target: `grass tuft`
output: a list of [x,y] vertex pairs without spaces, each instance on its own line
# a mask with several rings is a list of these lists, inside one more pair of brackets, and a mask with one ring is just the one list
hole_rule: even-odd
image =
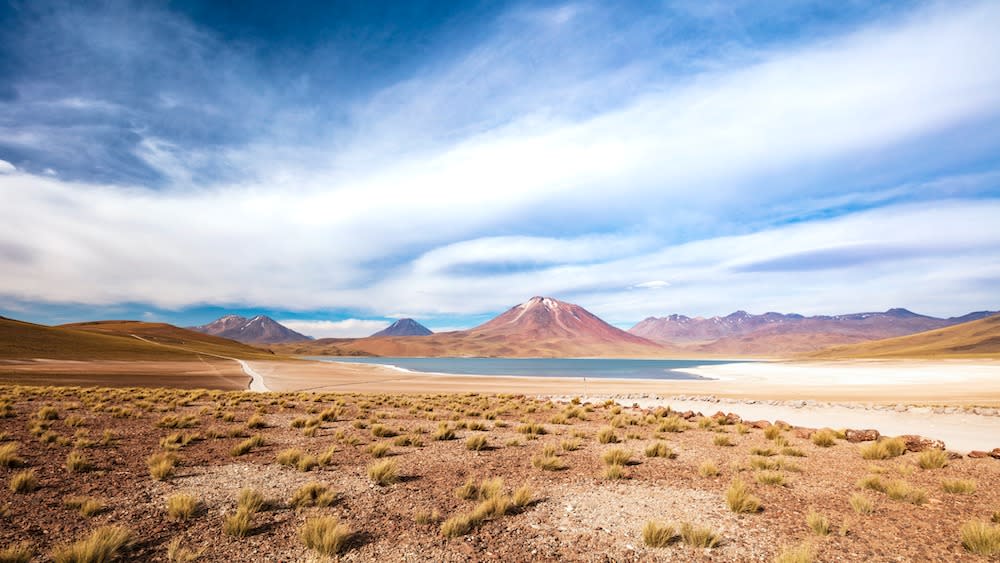
[[679,538],[676,530],[673,526],[650,520],[643,526],[642,534],[645,545],[656,548],[666,547]]
[[481,451],[487,448],[488,445],[486,437],[481,435],[477,435],[468,438],[465,443],[466,449],[473,451]]
[[906,502],[911,504],[920,505],[925,504],[928,500],[926,491],[912,486],[904,481],[898,480],[889,483],[885,491],[886,495],[891,499]]
[[797,546],[789,547],[784,548],[774,559],[772,563],[813,563],[815,560],[815,549],[811,544],[805,543]]
[[739,479],[735,479],[726,491],[725,498],[727,505],[733,513],[754,513],[759,511],[761,507],[760,500],[750,492],[745,483]]
[[238,508],[242,508],[252,513],[256,513],[266,508],[267,502],[263,494],[256,490],[248,488],[243,488],[238,495],[237,504]]
[[678,455],[664,442],[657,442],[652,444],[645,449],[644,453],[646,457],[661,457],[669,459],[675,459]]
[[204,554],[205,549],[193,550],[182,545],[181,538],[177,537],[172,540],[167,546],[167,553],[166,555],[168,563],[189,563],[198,559]]
[[28,563],[34,558],[35,552],[34,547],[28,542],[25,541],[10,545],[3,549],[0,549],[0,563]]
[[326,486],[316,482],[311,482],[297,489],[289,503],[293,507],[300,508],[310,506],[324,507],[333,505],[337,499],[337,494]]
[[718,468],[714,462],[709,460],[705,460],[699,465],[698,470],[699,475],[706,478],[711,477],[717,476],[721,473]]
[[0,446],[0,467],[11,468],[19,467],[24,465],[24,460],[17,455],[17,451],[19,447],[18,443],[14,442]]
[[626,465],[631,462],[632,452],[621,448],[612,448],[604,452],[601,457],[603,462],[607,465]]
[[1000,526],[993,525],[979,520],[973,520],[965,523],[961,526],[960,531],[961,542],[964,548],[972,553],[988,557],[1000,555]]
[[836,433],[830,429],[825,428],[814,432],[810,440],[816,445],[822,447],[830,447],[834,445],[837,437]]
[[148,457],[146,461],[151,477],[156,480],[164,480],[173,475],[176,467],[177,459],[175,455],[171,453],[157,453]]
[[19,472],[13,475],[9,483],[9,489],[15,493],[28,493],[33,492],[39,488],[39,482],[34,469]]
[[719,535],[710,528],[700,526],[696,526],[689,523],[682,523],[680,530],[680,535],[683,542],[690,547],[707,549],[715,547],[721,539]]
[[822,536],[826,536],[830,534],[830,521],[826,516],[819,513],[814,510],[810,510],[806,517],[806,522],[809,528],[816,534]]
[[71,473],[77,473],[90,471],[93,467],[92,465],[82,453],[74,450],[70,452],[67,456],[65,464],[67,471]]
[[977,486],[975,481],[966,479],[944,479],[942,482],[942,487],[945,492],[955,494],[971,494],[975,492]]
[[398,466],[394,460],[384,460],[368,466],[367,472],[370,479],[380,486],[387,486],[397,482],[399,478],[398,471]]
[[95,529],[87,538],[68,545],[56,547],[52,553],[52,559],[57,563],[105,563],[116,559],[133,543],[133,533],[128,529],[121,526],[106,526]]
[[167,498],[167,514],[172,520],[181,521],[187,521],[195,515],[199,507],[199,501],[195,496],[188,494],[178,493]]
[[340,522],[339,518],[335,516],[322,516],[307,519],[300,531],[300,536],[303,542],[307,547],[316,551],[322,555],[331,556],[338,554],[345,546],[351,535],[350,529]]
[[755,478],[758,483],[766,485],[785,485],[785,479],[782,473],[775,471],[768,471],[761,471],[756,474]]
[[225,516],[223,524],[223,530],[226,535],[241,538],[248,536],[252,530],[253,526],[253,512],[243,507],[238,507],[234,513]]
[[867,496],[857,493],[856,493],[851,496],[849,502],[852,508],[857,514],[864,515],[871,515],[874,511],[874,503]]
[[89,518],[103,511],[105,507],[104,501],[98,498],[82,496],[72,496],[64,499],[64,506],[71,509],[78,511],[81,516]]
[[939,469],[948,465],[948,458],[946,453],[942,450],[931,449],[921,452],[918,458],[917,463],[919,467],[926,470],[931,469]]

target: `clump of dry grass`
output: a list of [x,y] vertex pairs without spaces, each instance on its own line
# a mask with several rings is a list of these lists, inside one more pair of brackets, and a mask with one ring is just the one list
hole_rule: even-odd
[[242,507],[238,507],[234,513],[228,514],[224,517],[223,526],[223,530],[226,535],[242,538],[248,536],[251,532],[253,528],[253,515],[254,513]]
[[772,425],[765,428],[764,433],[765,438],[769,440],[774,440],[782,435],[782,428],[776,425]]
[[964,548],[970,552],[979,555],[990,557],[1000,555],[1000,527],[978,520],[973,520],[965,523],[961,526],[960,531],[961,542]]
[[309,506],[316,506],[321,507],[333,505],[337,499],[337,493],[331,490],[325,485],[315,482],[310,482],[296,490],[289,502],[291,506],[298,508]]
[[849,502],[852,508],[857,514],[864,515],[871,515],[874,511],[874,504],[867,496],[857,493],[856,493],[851,496]]
[[17,451],[19,447],[19,443],[13,442],[0,446],[0,467],[11,468],[19,467],[24,465],[24,460],[18,455]]
[[303,457],[304,453],[301,449],[295,448],[289,448],[284,450],[283,450],[276,455],[276,461],[281,465],[288,467],[295,467]]
[[381,486],[387,486],[399,481],[398,466],[394,460],[382,460],[384,461],[374,463],[368,466],[367,471],[368,476],[377,484]]
[[604,475],[605,479],[612,480],[618,480],[626,478],[627,474],[625,469],[623,465],[619,464],[610,464],[605,467],[604,471]]
[[170,496],[166,499],[167,513],[172,520],[181,521],[187,521],[195,515],[199,507],[199,500],[194,496],[189,494],[179,493]]
[[481,451],[487,448],[488,445],[486,437],[481,435],[477,435],[471,437],[467,439],[465,445],[468,450],[475,451]]
[[198,559],[204,554],[205,549],[193,550],[182,545],[181,537],[176,537],[167,546],[167,551],[166,555],[168,563],[189,563]]
[[9,489],[15,493],[28,493],[33,492],[39,488],[39,482],[35,471],[32,469],[19,472],[12,476],[9,483]]
[[68,454],[65,462],[65,466],[68,472],[73,473],[77,473],[90,471],[93,467],[89,460],[81,453],[74,450]]
[[716,434],[713,439],[713,444],[717,446],[724,447],[729,447],[734,445],[729,436],[725,434]]
[[860,448],[862,458],[868,460],[882,460],[900,456],[906,451],[906,443],[900,438],[885,438],[877,441],[868,443]]
[[832,429],[824,428],[813,433],[811,437],[812,444],[822,447],[829,447],[835,445],[836,441],[837,435]]
[[371,444],[368,448],[368,453],[372,455],[375,458],[381,458],[385,457],[389,455],[391,451],[391,446],[387,443],[377,443]]
[[0,563],[29,563],[34,557],[35,551],[32,545],[26,541],[22,541],[8,546],[0,551]]
[[59,414],[58,410],[54,407],[50,406],[46,406],[41,408],[35,413],[35,417],[39,420],[56,420],[59,418]]
[[813,563],[815,560],[815,549],[811,544],[805,543],[797,546],[783,548],[783,550],[774,558],[773,563]]
[[632,452],[621,448],[612,448],[604,452],[601,457],[603,462],[607,465],[620,465],[624,466],[632,462]]
[[782,473],[775,471],[761,471],[756,474],[755,478],[758,483],[766,485],[785,485],[785,479]]
[[680,535],[683,542],[690,547],[707,549],[715,547],[721,539],[719,535],[710,528],[701,526],[696,526],[686,522],[681,524],[680,531]]
[[68,545],[56,547],[51,554],[55,563],[102,563],[117,559],[133,543],[133,533],[128,529],[121,526],[106,526],[95,529],[87,538]]
[[905,502],[917,505],[925,504],[928,500],[926,491],[912,486],[901,480],[897,480],[889,483],[885,491],[886,495],[891,499]]
[[926,470],[931,469],[939,469],[948,465],[948,456],[943,450],[931,449],[920,453],[917,462],[919,467]]
[[883,493],[886,492],[887,486],[878,475],[869,475],[858,481],[858,488],[872,490]]
[[240,492],[237,499],[237,506],[246,510],[252,513],[258,512],[264,509],[267,505],[267,501],[263,495],[257,490],[248,488],[244,488]]
[[90,517],[100,513],[104,510],[105,504],[103,500],[95,497],[79,496],[72,496],[64,499],[64,506],[71,509],[78,511],[81,516]]
[[792,447],[785,447],[781,449],[781,454],[786,456],[793,457],[806,457],[805,452],[800,449]]
[[300,536],[303,542],[308,548],[312,549],[325,556],[332,556],[338,554],[345,546],[351,535],[349,527],[341,523],[337,516],[322,516],[320,517],[308,518],[300,530]]
[[767,448],[755,447],[750,449],[750,454],[756,456],[766,457],[770,457],[776,455],[776,453],[773,449]]
[[568,452],[571,451],[575,451],[581,448],[582,444],[578,438],[570,438],[562,441],[561,444],[561,449]]
[[948,493],[957,494],[971,494],[975,492],[977,486],[975,481],[966,479],[944,479],[941,484],[944,491]]
[[597,435],[598,442],[602,444],[617,443],[619,440],[615,432],[613,427],[608,426],[600,430]]
[[539,423],[530,422],[521,425],[517,427],[517,432],[531,436],[544,435],[548,433],[547,429],[543,425],[537,424]]
[[456,435],[454,431],[447,423],[440,422],[437,429],[431,436],[432,439],[438,441],[446,441],[455,439]]
[[269,426],[266,420],[262,416],[254,415],[249,418],[245,424],[245,427],[249,429],[263,429]]
[[830,522],[827,517],[811,509],[806,517],[807,526],[816,534],[822,536],[830,535]]
[[713,461],[709,460],[705,460],[699,465],[698,470],[699,475],[706,478],[711,477],[718,476],[720,472],[717,466]]
[[661,422],[657,429],[660,432],[680,433],[688,428],[688,424],[680,417],[676,415],[671,415]]
[[730,485],[726,492],[725,497],[726,503],[732,512],[739,513],[754,513],[760,510],[761,506],[760,500],[750,492],[745,483],[739,479],[735,479]]
[[678,539],[678,535],[674,526],[655,521],[649,520],[643,527],[642,534],[645,545],[656,548],[665,547],[669,545]]
[[441,520],[441,516],[437,508],[429,511],[425,510],[421,510],[414,514],[414,522],[420,525],[425,525],[437,523]]
[[468,515],[461,514],[452,517],[446,520],[441,524],[440,531],[446,537],[458,537],[467,534],[472,530],[474,523]]
[[164,480],[173,475],[177,464],[177,457],[171,453],[157,453],[148,457],[146,461],[151,477],[156,480]]
[[533,456],[532,461],[533,466],[544,471],[557,471],[566,469],[567,465],[557,456],[553,454],[546,454],[544,453]]
[[669,459],[675,459],[677,455],[666,443],[661,441],[662,442],[656,442],[647,447],[644,451],[645,457],[661,457]]

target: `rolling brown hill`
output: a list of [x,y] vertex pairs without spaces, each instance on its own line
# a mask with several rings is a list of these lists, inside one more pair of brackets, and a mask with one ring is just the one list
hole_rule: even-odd
[[190,352],[165,347],[131,338],[72,329],[64,327],[52,327],[4,318],[0,318],[0,358],[13,359],[95,360],[196,360],[198,356]]
[[990,317],[940,329],[899,337],[846,346],[836,346],[807,356],[818,359],[878,358],[932,358],[955,357],[985,357],[1000,358],[1000,314]]
[[512,308],[492,320],[469,330],[438,333],[425,336],[401,337],[371,337],[352,340],[342,339],[322,339],[311,342],[276,346],[275,350],[285,353],[303,355],[357,355],[437,357],[447,356],[514,357],[663,357],[677,350],[628,333],[608,324],[580,306],[545,297],[534,297],[528,301]]
[[215,355],[248,359],[274,359],[275,355],[269,351],[221,337],[205,334],[164,323],[156,323],[122,320],[110,320],[68,324],[54,327],[92,334],[109,336],[115,338],[138,341],[133,335],[138,336],[160,345],[181,348]]

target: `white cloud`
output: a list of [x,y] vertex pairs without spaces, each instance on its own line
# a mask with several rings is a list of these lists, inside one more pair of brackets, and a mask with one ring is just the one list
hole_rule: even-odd
[[6,174],[18,171],[15,166],[9,162],[4,160],[0,160],[0,174]]
[[632,288],[641,289],[662,289],[670,286],[669,282],[662,280],[652,280],[650,281],[644,282],[633,285]]
[[345,319],[340,321],[318,320],[280,320],[279,323],[297,332],[316,338],[348,338],[368,336],[387,327],[390,323],[384,321],[357,319]]
[[[359,126],[326,145],[302,151],[280,134],[215,156],[248,171],[254,182],[195,190],[189,159],[205,159],[152,137],[139,144],[139,157],[181,185],[161,191],[83,184],[27,174],[0,175],[0,295],[28,300],[100,304],[136,302],[171,308],[205,302],[296,309],[344,307],[366,312],[473,313],[501,309],[536,293],[578,297],[614,322],[658,312],[718,312],[718,308],[799,308],[802,312],[847,310],[891,300],[895,304],[922,303],[937,309],[985,303],[997,285],[977,287],[975,280],[997,275],[996,202],[897,206],[836,220],[773,228],[731,237],[697,234],[705,240],[677,244],[673,229],[712,224],[703,231],[747,228],[741,217],[719,216],[720,207],[752,210],[788,203],[784,213],[794,216],[801,186],[754,181],[760,177],[908,144],[1000,114],[1000,4],[984,3],[923,10],[906,20],[814,44],[755,54],[755,64],[681,77],[653,75],[649,69],[628,69],[635,74],[547,81],[538,93],[510,86],[525,71],[507,67],[495,42],[450,66],[387,89],[354,116]],[[860,249],[881,246],[897,252],[882,263],[868,261],[818,273],[752,269],[755,263],[791,260],[808,251],[849,252],[851,244]],[[453,275],[455,265],[536,263],[541,269],[498,275]],[[553,101],[599,98],[604,88],[615,92],[614,103],[557,109]],[[374,326],[333,324],[304,329],[342,335]],[[462,126],[474,108],[492,107],[500,117]],[[831,187],[809,200],[836,201],[850,188]],[[658,291],[629,292],[660,280],[671,280]],[[947,165],[947,147],[932,152]],[[937,265],[929,276],[926,262],[932,254]]]

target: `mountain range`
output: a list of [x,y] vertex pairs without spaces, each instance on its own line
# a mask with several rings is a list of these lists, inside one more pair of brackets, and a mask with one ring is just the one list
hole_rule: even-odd
[[258,315],[248,319],[238,315],[226,315],[208,324],[189,328],[191,330],[248,344],[274,344],[309,341],[313,338],[292,330],[264,315]]
[[551,298],[536,296],[487,322],[469,330],[438,333],[420,337],[373,337],[357,339],[320,339],[306,343],[296,343],[280,346],[275,349],[289,354],[332,355],[429,356],[528,357],[659,357],[671,351],[671,347],[655,343],[610,325],[580,306]]
[[674,346],[681,346],[694,353],[713,355],[787,355],[814,351],[833,346],[890,338],[942,328],[988,317],[996,312],[983,311],[945,319],[921,315],[899,307],[882,312],[871,312],[829,316],[808,316],[770,312],[759,315],[738,311],[724,317],[694,318],[676,314],[663,317],[649,317],[632,327],[629,332],[656,342]]

